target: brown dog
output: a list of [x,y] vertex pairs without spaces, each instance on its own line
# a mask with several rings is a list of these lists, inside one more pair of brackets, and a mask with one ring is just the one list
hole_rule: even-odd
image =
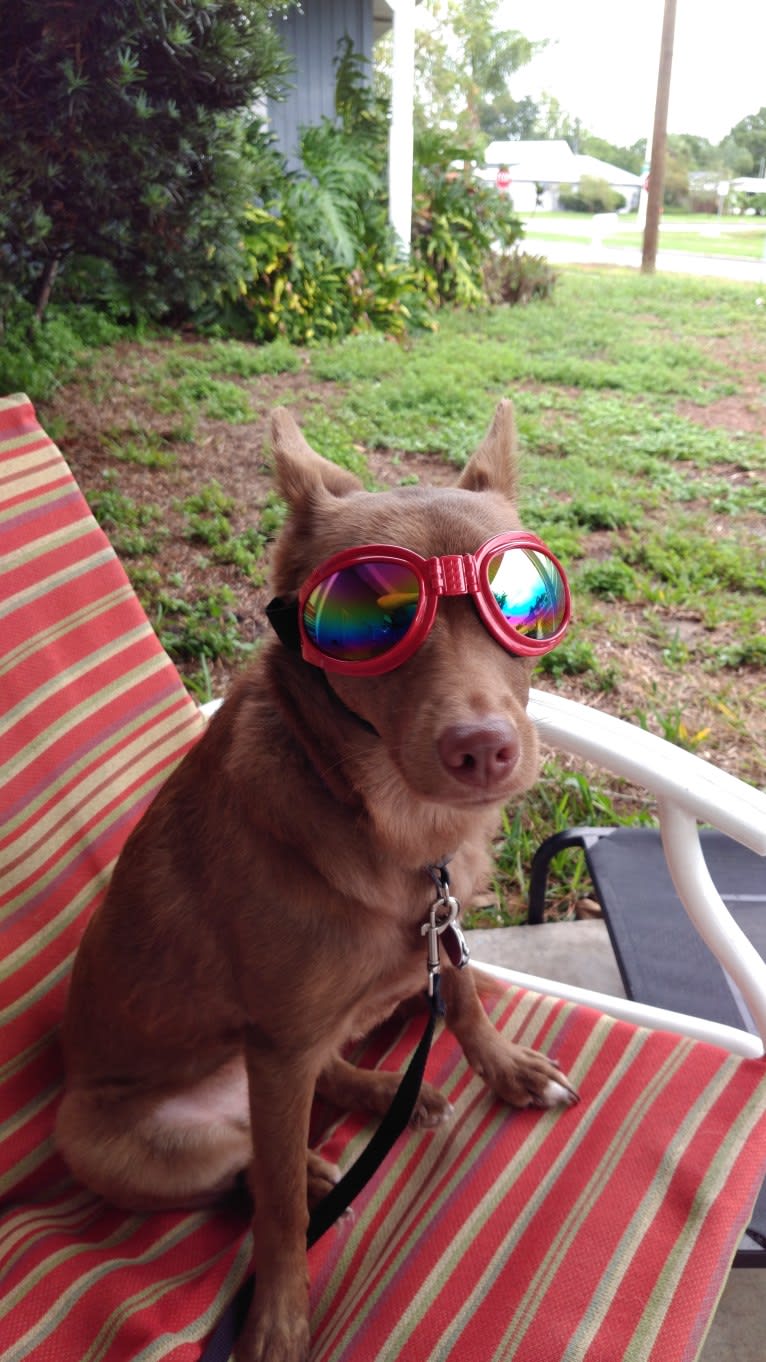
[[[426,868],[449,859],[454,894],[467,901],[485,878],[501,805],[534,782],[538,749],[526,707],[531,662],[500,647],[466,595],[440,599],[431,632],[407,661],[379,676],[326,672],[276,640],[264,648],[129,838],[117,865],[105,903],[88,927],[75,963],[64,1036],[68,1082],[57,1125],[58,1144],[76,1176],[114,1204],[138,1210],[207,1204],[227,1191],[246,1167],[254,1200],[256,1292],[237,1356],[249,1362],[302,1362],[308,1351],[306,1243],[307,1201],[315,1201],[337,1178],[337,1170],[307,1149],[310,1107],[316,1090],[339,1105],[384,1112],[396,1087],[395,1075],[357,1071],[339,1055],[344,1042],[371,1029],[403,1000],[424,992],[427,970],[422,929],[435,895]],[[292,513],[276,549],[275,583],[282,596],[293,597],[319,562],[351,546],[397,544],[429,557],[472,554],[488,540],[517,528],[513,415],[509,402],[500,404],[489,434],[452,489],[410,487],[372,494],[309,448],[286,410],[274,413],[273,441],[279,487]],[[442,979],[447,1021],[473,1067],[501,1099],[516,1106],[577,1100],[565,1077],[543,1055],[502,1042],[485,1016],[471,969],[454,969],[445,958]],[[427,1127],[450,1115],[446,1099],[425,1084],[414,1119]]]

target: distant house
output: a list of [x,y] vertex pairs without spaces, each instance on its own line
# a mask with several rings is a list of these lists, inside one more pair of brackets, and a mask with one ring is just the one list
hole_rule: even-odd
[[747,177],[743,176],[732,180],[729,189],[734,193],[742,196],[741,203],[746,208],[750,206],[748,201],[751,195],[766,199],[766,177]]
[[574,154],[565,139],[537,140],[495,141],[486,148],[484,167],[476,172],[482,179],[496,183],[498,170],[508,170],[511,182],[507,190],[517,211],[530,212],[536,207],[549,210],[558,208],[562,186],[578,186],[583,176],[604,180],[625,198],[628,209],[636,207],[642,183],[641,177],[592,156]]

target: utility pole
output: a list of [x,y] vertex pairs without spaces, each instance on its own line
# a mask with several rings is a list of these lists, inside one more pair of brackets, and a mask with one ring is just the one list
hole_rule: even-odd
[[665,0],[651,154],[651,163],[645,225],[643,238],[642,273],[655,273],[660,216],[662,208],[665,174],[667,131],[667,121],[676,11],[676,0]]

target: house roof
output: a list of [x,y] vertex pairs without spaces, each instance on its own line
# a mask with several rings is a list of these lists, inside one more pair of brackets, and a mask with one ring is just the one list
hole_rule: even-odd
[[618,167],[613,164],[585,154],[581,154],[574,157],[578,167],[578,179],[584,176],[607,180],[610,185],[623,185],[635,188],[640,188],[643,182],[641,176]]
[[485,152],[485,162],[488,167],[508,166],[515,178],[559,182],[572,180],[575,176],[573,164],[574,156],[566,140],[523,140],[497,141],[490,143]]
[[731,182],[731,188],[738,191],[757,193],[761,194],[766,193],[766,178],[762,177],[738,177]]

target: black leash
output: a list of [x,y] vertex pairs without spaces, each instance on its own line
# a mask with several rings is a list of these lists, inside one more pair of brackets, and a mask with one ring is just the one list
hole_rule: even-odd
[[[390,1108],[361,1154],[327,1195],[320,1201],[311,1214],[307,1234],[307,1243],[310,1248],[346,1210],[353,1200],[375,1173],[409,1123],[419,1095],[437,1020],[444,1015],[444,1005],[441,997],[439,952],[441,936],[453,965],[461,969],[468,961],[468,949],[458,924],[459,902],[449,894],[450,882],[447,863],[426,867],[437,889],[437,897],[421,930],[423,936],[427,937],[427,955],[429,1016],[421,1039],[402,1078]],[[243,1282],[226,1308],[208,1341],[199,1362],[228,1362],[238,1335],[244,1323],[253,1294],[254,1282],[252,1274]]]
[[309,1248],[340,1217],[377,1170],[396,1141],[407,1127],[416,1105],[437,1020],[445,1014],[437,979],[437,986],[429,997],[429,1016],[421,1039],[402,1078],[393,1101],[381,1123],[360,1155],[339,1181],[314,1209],[310,1218],[307,1236]]
[[[444,1012],[436,973],[433,988],[429,993],[429,1014],[425,1030],[404,1074],[393,1101],[381,1123],[360,1155],[330,1192],[318,1203],[311,1214],[307,1234],[308,1247],[312,1246],[344,1212],[377,1170],[396,1141],[406,1128],[416,1105],[437,1020]],[[239,1288],[222,1315],[201,1356],[200,1362],[228,1362],[238,1335],[244,1323],[253,1294],[254,1278],[250,1275]]]

